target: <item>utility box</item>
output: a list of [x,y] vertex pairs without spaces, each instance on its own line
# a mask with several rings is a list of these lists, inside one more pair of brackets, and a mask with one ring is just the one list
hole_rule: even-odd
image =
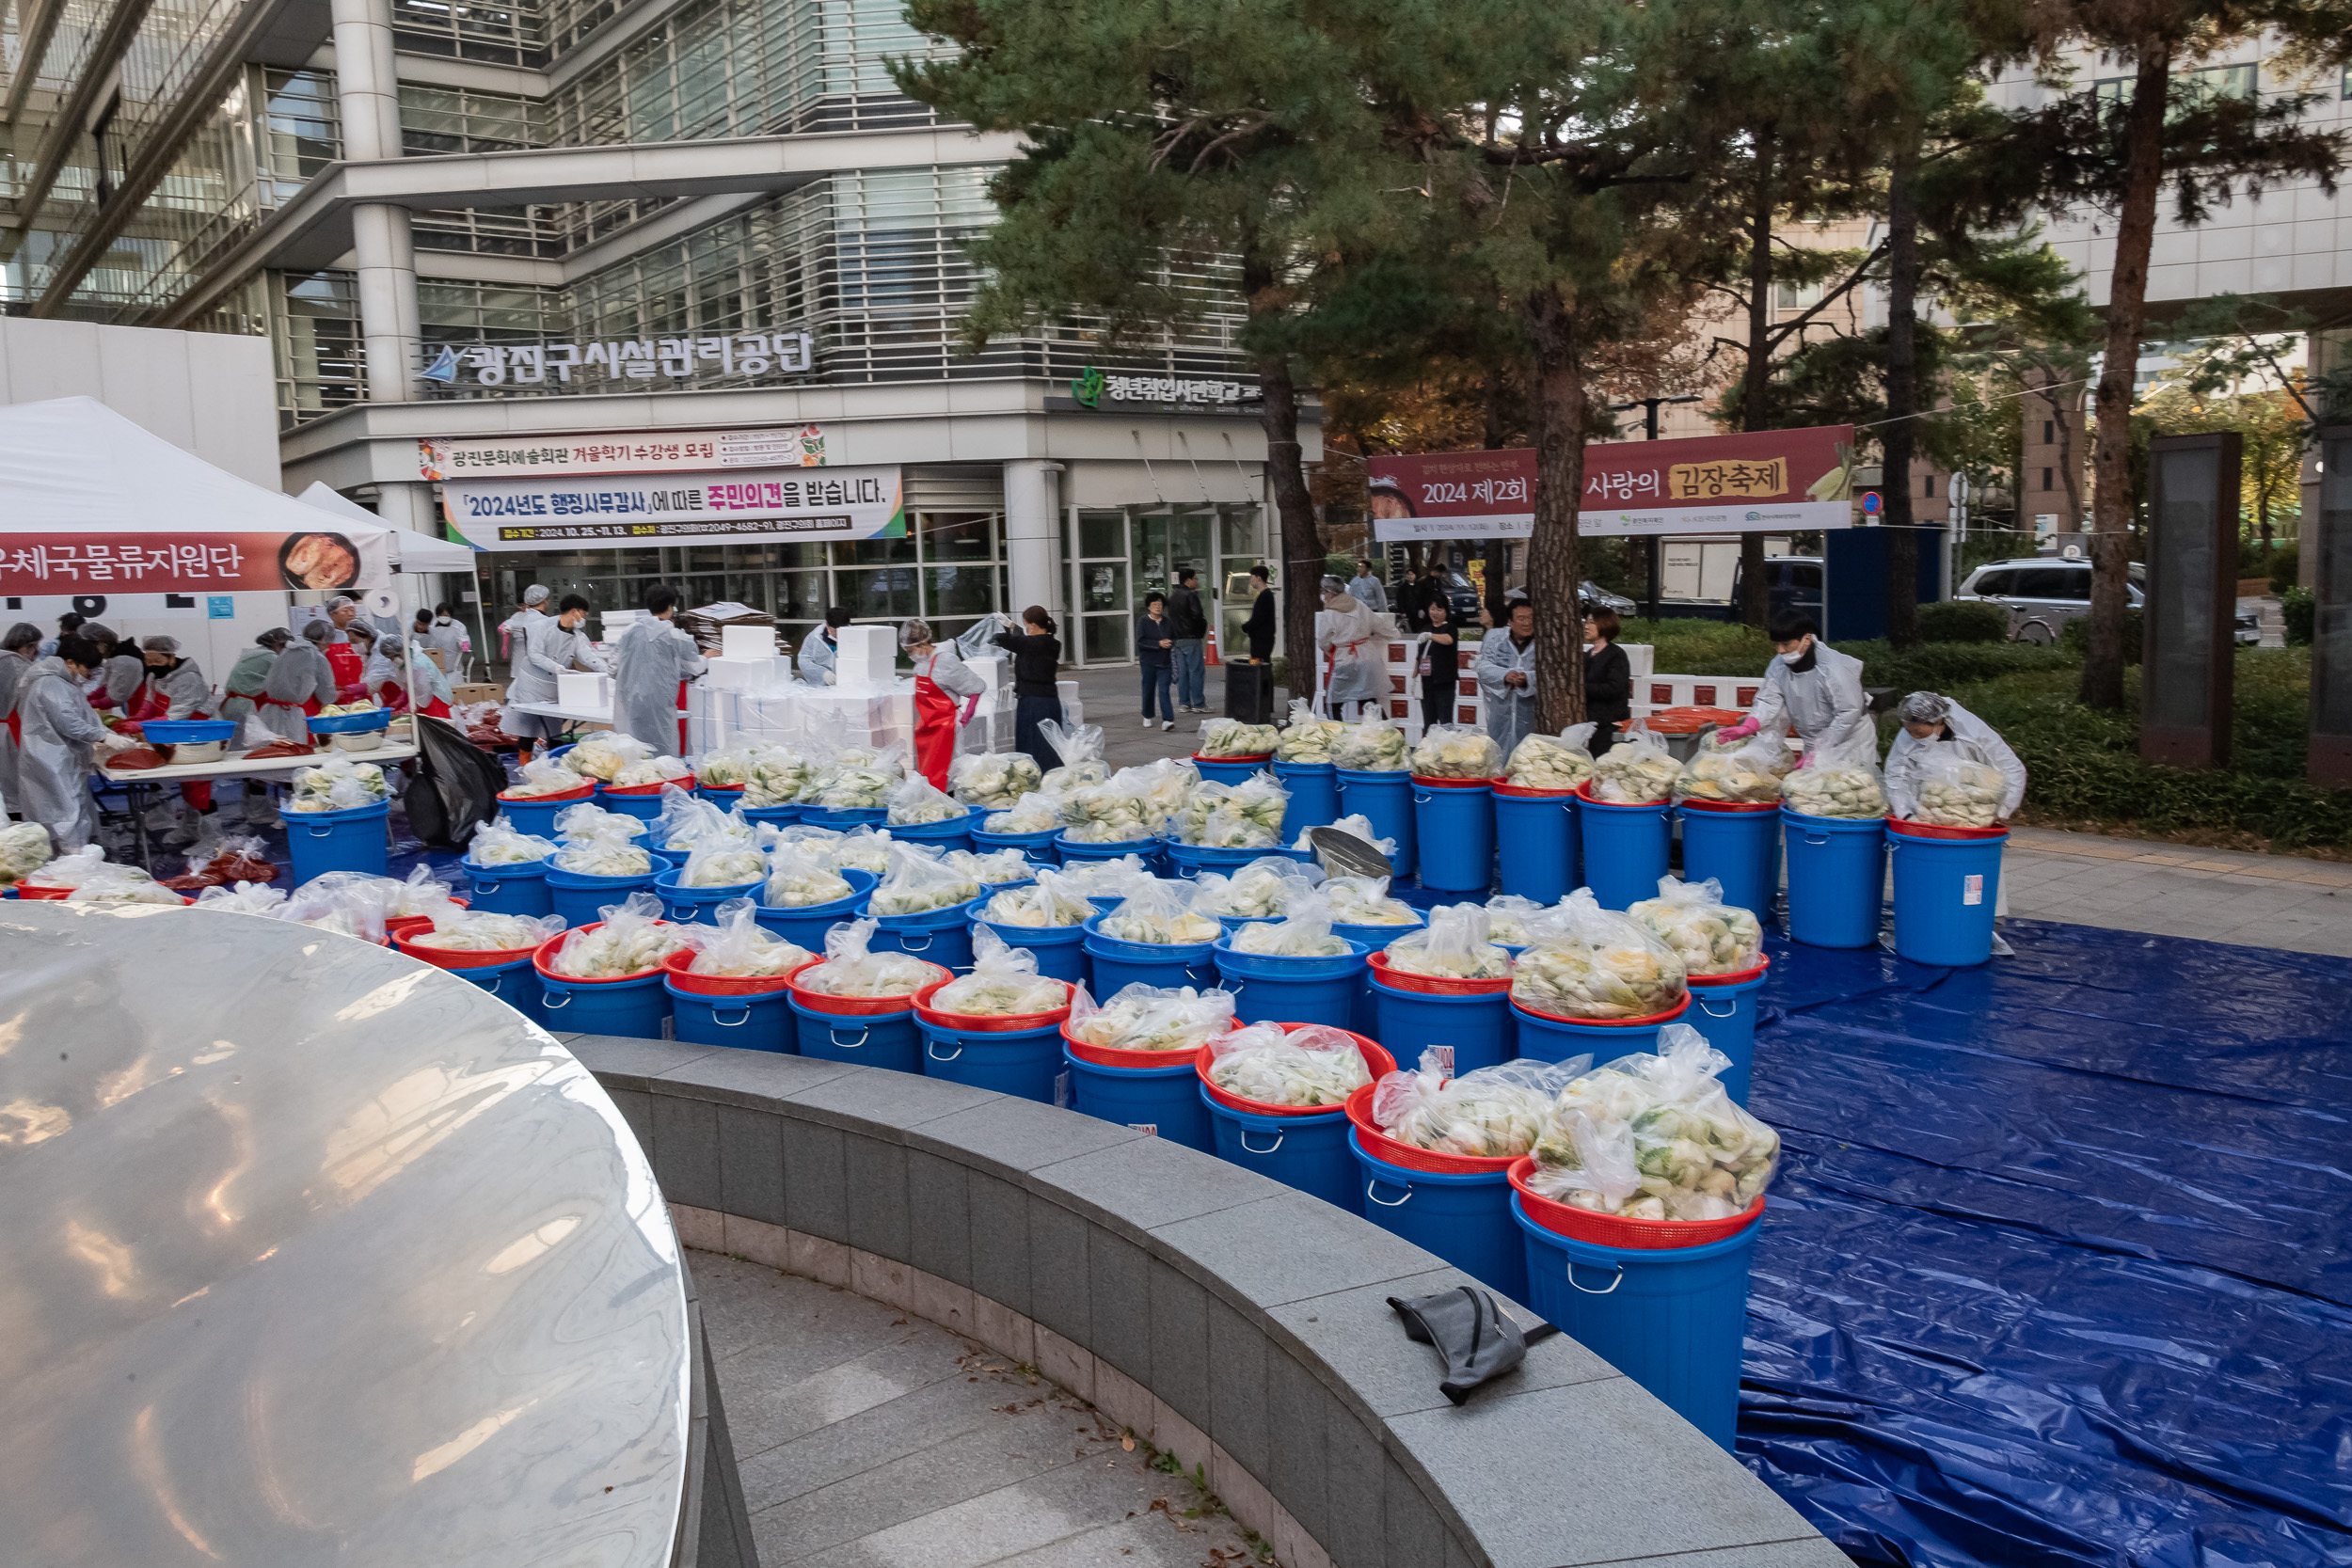
[[[1883,639],[1887,634],[1886,593],[1888,548],[1894,531],[1881,527],[1825,530],[1822,635],[1830,642]],[[1916,603],[1934,603],[1944,596],[1944,529],[1921,527],[1911,530],[1916,540],[1917,564],[1914,590]]]
[[2187,768],[2221,767],[2230,756],[2235,640],[2235,599],[2242,436],[2234,432],[2153,437],[2148,457],[2148,577],[2144,599],[2140,754],[2148,762]]

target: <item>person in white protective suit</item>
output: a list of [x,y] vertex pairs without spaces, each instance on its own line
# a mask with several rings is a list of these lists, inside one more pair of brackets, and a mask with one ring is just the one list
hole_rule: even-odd
[[29,678],[43,639],[37,626],[19,621],[0,640],[0,812],[21,809],[17,761],[20,746],[16,705],[19,689]]
[[834,633],[851,623],[850,611],[845,607],[835,606],[827,610],[821,626],[811,631],[803,641],[797,656],[800,677],[803,682],[813,687],[837,684],[837,641]]
[[[446,720],[453,717],[453,693],[447,676],[432,657],[423,641],[405,641],[389,636],[379,640],[378,652],[370,661],[370,694],[385,708],[397,714],[409,711],[408,681],[413,668],[417,709],[424,715]],[[375,678],[380,670],[382,682]]]
[[678,690],[681,682],[705,672],[707,663],[691,636],[673,623],[679,598],[674,589],[658,585],[648,592],[644,604],[649,615],[624,631],[616,645],[613,710],[615,727],[666,754],[682,754],[679,750]]
[[1535,653],[1533,606],[1521,598],[1510,604],[1507,626],[1487,631],[1480,641],[1473,670],[1482,700],[1482,726],[1506,758],[1535,725]]
[[[201,720],[213,717],[218,706],[213,689],[195,661],[183,656],[177,639],[160,635],[143,639],[141,649],[146,677],[132,697],[128,713],[134,721]],[[177,811],[167,801],[150,811],[148,825],[151,831],[162,830],[167,846],[191,843],[197,834],[189,812],[199,817],[215,814],[213,784],[208,781],[190,781],[179,785],[180,801],[188,812]]]
[[531,630],[548,619],[543,608],[551,592],[543,585],[532,584],[525,589],[516,611],[499,626],[501,646],[501,657],[512,668],[520,664]]
[[1996,731],[1950,698],[1927,690],[1907,695],[1896,708],[1902,726],[1893,741],[1884,764],[1884,785],[1893,816],[1912,818],[1918,808],[1923,762],[1939,752],[1998,769],[2005,782],[1997,816],[2005,822],[2021,804],[2028,777],[2024,764]]
[[518,654],[508,693],[509,704],[502,725],[522,742],[518,761],[529,761],[532,740],[560,734],[564,720],[515,711],[513,705],[521,701],[553,705],[559,695],[558,674],[575,668],[602,672],[609,667],[581,629],[589,612],[588,600],[578,594],[566,594],[561,601],[555,618],[540,617]]
[[1803,615],[1775,615],[1767,631],[1777,651],[1746,720],[1719,733],[1719,740],[1737,740],[1761,732],[1778,735],[1790,726],[1804,743],[1804,754],[1876,767],[1878,758],[1876,734],[1864,687],[1862,662],[1821,642],[1817,626]]
[[20,689],[17,705],[22,740],[18,763],[22,816],[48,828],[59,854],[88,846],[97,829],[96,812],[87,784],[93,768],[93,746],[104,731],[83,689],[106,656],[95,643],[76,634],[60,638],[56,655],[37,662]]
[[336,677],[321,647],[332,630],[325,620],[314,619],[306,623],[299,637],[285,643],[263,683],[258,712],[262,723],[286,739],[310,743],[306,719],[336,702]]
[[1316,612],[1314,632],[1318,653],[1323,661],[1327,711],[1335,718],[1349,719],[1354,705],[1380,700],[1387,689],[1383,643],[1371,609],[1347,592],[1344,584],[1334,575],[1322,578],[1323,608]]
[[99,711],[119,711],[127,717],[131,699],[145,676],[145,664],[135,645],[122,641],[112,629],[95,622],[87,622],[77,633],[100,652],[102,662],[93,673],[99,675],[103,684],[87,693],[87,699]]

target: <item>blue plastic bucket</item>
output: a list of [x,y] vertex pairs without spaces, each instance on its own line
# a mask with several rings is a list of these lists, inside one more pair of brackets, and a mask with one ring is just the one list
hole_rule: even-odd
[[1484,895],[1493,880],[1496,826],[1492,783],[1446,783],[1415,779],[1411,785],[1419,852],[1418,879],[1424,889]]
[[986,1030],[959,1026],[926,1008],[914,1015],[923,1038],[921,1070],[925,1076],[1048,1104],[1055,1103],[1055,1081],[1062,1069],[1060,1022],[1019,1030]]
[[677,879],[683,875],[683,866],[676,866],[656,873],[653,885],[663,905],[663,918],[682,924],[697,923],[717,925],[717,905],[732,899],[756,896],[764,885],[764,880],[727,886],[680,886]]
[[733,994],[711,994],[680,990],[675,978],[664,977],[673,1013],[675,1039],[682,1042],[789,1053],[796,1050],[789,993],[784,990]]
[[1361,943],[1373,951],[1383,950],[1391,942],[1404,936],[1425,927],[1425,920],[1419,919],[1408,925],[1335,923],[1331,928],[1333,934],[1350,942]]
[[1412,781],[1405,771],[1374,771],[1335,768],[1341,816],[1362,815],[1372,822],[1375,839],[1393,839],[1397,848],[1391,860],[1399,876],[1417,863],[1417,846]]
[[671,1009],[663,974],[659,972],[638,978],[605,981],[573,980],[548,974],[543,970],[538,973],[547,1028],[564,1032],[660,1039],[667,1037]]
[[1780,813],[1785,826],[1788,881],[1788,935],[1797,942],[1831,948],[1861,948],[1875,944],[1880,931],[1886,836],[1883,818],[1850,819],[1821,817],[1794,812],[1784,806]]
[[1686,803],[1676,810],[1681,825],[1683,880],[1691,883],[1711,878],[1722,883],[1724,903],[1761,915],[1769,912],[1778,890],[1779,816],[1777,808],[1744,810],[1716,810]]
[[888,831],[894,841],[920,843],[944,852],[973,847],[974,832],[987,813],[978,808],[967,808],[965,816],[927,823],[888,826]]
[[651,871],[628,877],[603,877],[570,872],[549,864],[545,875],[552,913],[563,915],[570,928],[599,922],[603,907],[622,904],[634,890],[653,890],[657,873]]
[[1212,942],[1163,945],[1124,941],[1101,934],[1100,925],[1110,911],[1100,909],[1083,924],[1083,944],[1095,982],[1091,989],[1099,998],[1107,998],[1130,984],[1140,983],[1161,988],[1192,987],[1202,990],[1219,984]]
[[[533,1023],[548,1028],[549,1021],[542,1004],[544,992],[532,958],[528,957],[506,963],[445,970],[508,1004]],[[469,907],[480,909],[476,902]]]
[[[971,968],[974,959],[968,903],[916,913],[875,916],[878,927],[869,944],[870,951],[900,951],[956,972]],[[821,950],[821,941],[812,950]]]
[[[598,789],[597,801],[604,809],[649,822],[660,819],[664,790],[659,788],[644,789],[640,786],[631,786],[631,790],[617,791],[607,784]],[[678,786],[691,791],[691,784],[690,780]]]
[[283,818],[289,842],[293,881],[298,887],[330,871],[352,871],[382,876],[387,873],[389,859],[387,824],[389,803],[388,800],[365,806],[316,813],[286,812]]
[[769,907],[755,898],[755,919],[761,927],[775,936],[815,953],[822,954],[825,935],[836,923],[856,919],[878,879],[875,874],[849,867],[838,873],[853,889],[850,896],[822,904],[790,908]]
[[975,827],[970,834],[972,845],[977,851],[986,853],[1010,848],[1020,850],[1033,864],[1043,867],[1058,867],[1062,862],[1054,845],[1059,830],[1020,833],[992,833]]
[[1670,1013],[1636,1022],[1580,1022],[1529,1011],[1514,1001],[1512,1005],[1519,1058],[1556,1063],[1582,1054],[1591,1054],[1595,1065],[1603,1065],[1628,1053],[1656,1052],[1660,1031],[1666,1022],[1686,1022],[1692,1001],[1687,997]]
[[1166,845],[1166,853],[1174,877],[1194,880],[1205,872],[1228,876],[1257,860],[1273,855],[1278,851],[1275,847],[1249,848],[1228,848],[1193,846],[1170,838]]
[[1058,833],[1053,842],[1061,863],[1065,866],[1081,862],[1116,860],[1131,854],[1139,856],[1145,867],[1155,875],[1164,875],[1167,871],[1167,860],[1162,840],[1156,838],[1104,844],[1074,842]]
[[984,926],[1009,946],[1027,950],[1034,956],[1040,975],[1087,985],[1091,992],[1090,970],[1084,946],[1087,933],[1083,926],[1040,927],[994,923],[981,918],[989,895],[965,906],[965,913],[971,924]]
[[2003,849],[2009,836],[2006,831],[1979,837],[1949,838],[1901,832],[1889,825],[1884,836],[1893,860],[1894,939],[1897,955],[1915,963],[1941,966],[1970,966],[1985,963],[1990,958]]
[[671,869],[683,868],[692,850],[681,849],[672,849],[649,844],[643,844],[656,863],[657,876],[665,868]]
[[1526,1250],[1511,1211],[1512,1190],[1505,1171],[1454,1173],[1409,1169],[1368,1153],[1352,1126],[1346,1142],[1361,1176],[1360,1212],[1373,1223],[1431,1253],[1514,1301],[1525,1301],[1527,1292]]
[[551,799],[532,798],[512,799],[502,795],[499,799],[499,814],[521,832],[552,839],[557,836],[553,819],[564,811],[593,800],[596,791],[593,784],[590,788],[568,796]]
[[1204,758],[1196,754],[1189,759],[1204,782],[1213,781],[1231,785],[1242,784],[1257,773],[1272,767],[1271,754],[1248,760]]
[[1758,991],[1768,978],[1760,966],[1752,978],[1737,979],[1691,975],[1691,1008],[1680,1021],[1697,1029],[1710,1045],[1729,1058],[1732,1065],[1720,1075],[1728,1096],[1738,1104],[1746,1105],[1750,1094]]
[[880,829],[886,825],[887,808],[835,809],[803,804],[800,809],[800,822],[844,832],[862,825]]
[[1586,1243],[1549,1230],[1528,1219],[1522,1199],[1514,1192],[1510,1211],[1522,1234],[1528,1282],[1525,1305],[1658,1398],[1727,1452],[1734,1448],[1752,1250],[1760,1226],[1753,1222],[1730,1237],[1693,1247],[1667,1249],[1620,1248]]
[[1073,1108],[1081,1114],[1130,1128],[1150,1129],[1157,1135],[1207,1154],[1217,1153],[1191,1051],[1176,1053],[1177,1065],[1162,1068],[1120,1068],[1088,1061],[1072,1054],[1064,1044],[1063,1064],[1070,1076]]
[[1330,957],[1295,957],[1232,952],[1230,934],[1215,943],[1214,961],[1223,988],[1236,996],[1236,1022],[1243,1024],[1265,1022],[1314,1023],[1353,1030],[1367,980],[1366,959],[1372,949],[1362,942],[1350,941],[1348,954]]
[[1580,794],[1578,810],[1583,876],[1601,907],[1621,911],[1636,901],[1657,896],[1659,880],[1668,873],[1671,839],[1670,806],[1664,801],[1643,805],[1611,805]]
[[1453,1048],[1454,1075],[1502,1063],[1518,1055],[1517,1023],[1507,990],[1470,994],[1447,994],[1406,990],[1384,983],[1375,970],[1366,982],[1374,1009],[1374,1027],[1367,1031],[1408,1069],[1418,1065],[1422,1048],[1434,1045]]
[[1295,843],[1302,832],[1312,827],[1330,825],[1342,816],[1336,766],[1329,764],[1287,763],[1277,760],[1270,765],[1273,774],[1289,793],[1280,834],[1285,845]]
[[1492,793],[1501,890],[1550,905],[1580,885],[1579,800],[1573,791],[1539,792],[1506,784],[1496,787]]
[[793,996],[789,1002],[799,1055],[889,1069],[918,1075],[923,1071],[923,1044],[911,1002],[903,1010],[886,1013],[834,1013],[813,1010]]
[[741,803],[746,788],[741,784],[722,787],[703,784],[697,781],[693,792],[699,799],[715,803],[721,810],[731,810]]
[[763,822],[779,825],[793,823],[800,820],[803,808],[797,803],[788,802],[777,805],[742,808],[742,814],[747,821],[755,824]]
[[484,866],[461,861],[461,867],[470,881],[469,903],[472,911],[532,917],[544,916],[554,911],[547,879],[549,869],[545,860],[518,863]]
[[1350,1151],[1350,1126],[1343,1109],[1311,1116],[1266,1117],[1243,1112],[1213,1100],[1195,1073],[1196,1092],[1210,1117],[1216,1153],[1221,1158],[1320,1198],[1354,1214],[1363,1211],[1356,1163]]

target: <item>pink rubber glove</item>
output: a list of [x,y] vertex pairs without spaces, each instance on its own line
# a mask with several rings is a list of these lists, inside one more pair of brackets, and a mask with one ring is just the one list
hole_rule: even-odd
[[1757,733],[1760,728],[1759,722],[1752,714],[1736,724],[1719,732],[1719,739],[1744,739]]
[[1803,752],[1796,766],[1799,769],[1811,766],[1815,753],[1813,748],[1807,748]]

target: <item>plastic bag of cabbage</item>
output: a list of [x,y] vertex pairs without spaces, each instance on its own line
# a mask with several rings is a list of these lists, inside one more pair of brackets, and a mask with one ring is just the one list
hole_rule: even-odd
[[601,922],[568,933],[547,964],[559,976],[588,979],[609,979],[639,975],[658,970],[668,954],[690,946],[689,935],[682,927],[661,922],[660,901],[651,895],[638,891],[621,904],[600,908]]
[[1518,787],[1541,790],[1572,791],[1592,778],[1595,763],[1588,747],[1596,724],[1588,722],[1569,726],[1555,736],[1531,733],[1513,749],[1505,768],[1506,782]]
[[1595,761],[1590,795],[1603,803],[1624,805],[1647,804],[1669,800],[1682,770],[1661,738],[1649,731],[1634,730],[1623,735],[1618,743]]
[[1781,785],[1780,798],[1789,810],[1806,816],[1833,818],[1862,819],[1885,816],[1888,807],[1878,768],[1856,759],[1835,759],[1818,752],[1789,773]]
[[1023,795],[1007,809],[992,813],[983,819],[982,832],[1000,834],[1052,832],[1061,828],[1059,797],[1034,791]]
[[612,786],[619,788],[640,787],[659,784],[691,784],[693,773],[682,760],[674,756],[661,755],[640,759],[624,765],[610,780]]
[[1066,726],[1058,721],[1049,720],[1040,722],[1039,733],[1050,750],[1060,759],[1060,766],[1046,771],[1040,786],[1048,793],[1058,793],[1080,784],[1104,782],[1112,775],[1104,756],[1104,733],[1099,725]]
[[[1359,814],[1352,814],[1325,826],[1362,840],[1371,845],[1384,857],[1393,862],[1398,847],[1394,838],[1378,836],[1369,817]],[[1315,829],[1311,826],[1304,829],[1291,847],[1295,849],[1312,852],[1315,847],[1311,838]]]
[[304,768],[294,772],[286,810],[311,813],[354,809],[385,800],[388,787],[381,768],[373,764],[355,763],[344,757],[334,755],[319,766]]
[[798,974],[792,982],[797,989],[819,994],[850,997],[910,997],[928,984],[951,977],[949,970],[898,951],[873,952],[869,946],[878,924],[868,917],[836,924],[826,933],[824,960]]
[[1946,752],[1948,749],[1930,746],[1917,766],[1917,804],[1911,820],[1921,824],[1963,828],[1989,829],[2000,821],[2000,810],[2009,784],[1998,768]]
[[1488,941],[1509,947],[1525,947],[1531,941],[1532,923],[1549,912],[1550,907],[1521,895],[1499,895],[1489,899],[1484,907],[1488,924]]
[[722,749],[703,755],[695,768],[695,778],[700,784],[713,788],[729,789],[746,785],[751,760],[747,751],[740,749]]
[[981,885],[972,878],[948,867],[915,846],[893,844],[888,849],[889,867],[868,899],[867,912],[875,916],[914,914],[960,906],[980,897]]
[[1009,945],[983,925],[973,930],[974,965],[970,973],[960,976],[932,994],[927,1006],[934,1012],[957,1016],[1021,1017],[1062,1013],[1068,1006],[1071,989],[1064,981],[1040,976],[1034,953]]
[[1227,944],[1234,953],[1299,958],[1343,957],[1352,951],[1346,940],[1331,932],[1332,918],[1329,905],[1320,895],[1311,895],[1295,900],[1282,920],[1254,922],[1242,926],[1229,937]]
[[1675,1009],[1687,995],[1687,972],[1681,957],[1645,926],[1624,914],[1601,909],[1589,888],[1580,888],[1531,928],[1532,943],[1517,957],[1511,991],[1512,998],[1533,1011],[1576,1018],[1609,1019],[1647,1018]]
[[1625,914],[1662,940],[1683,962],[1689,975],[1708,975],[1739,973],[1755,967],[1761,958],[1761,927],[1754,912],[1724,903],[1720,881],[1710,878],[1692,884],[1669,875],[1660,879],[1658,897],[1630,903]]
[[770,872],[759,899],[769,908],[803,908],[832,903],[850,898],[853,891],[850,883],[805,844],[781,844],[770,856]]
[[[966,753],[955,759],[949,768],[949,784],[956,800],[997,810],[1014,807],[1024,796],[1040,790],[1043,774],[1035,761],[1024,752]],[[989,831],[1034,831],[1038,830],[993,830]]]
[[1628,1218],[1686,1222],[1726,1219],[1743,1213],[1764,1193],[1776,1172],[1781,1145],[1777,1132],[1728,1099],[1718,1077],[1731,1063],[1692,1028],[1675,1022],[1661,1029],[1659,1053],[1630,1054],[1572,1080],[1555,1095],[1549,1123],[1532,1150],[1536,1164],[1527,1184],[1539,1195],[1565,1204]]
[[1591,1066],[1589,1054],[1560,1062],[1515,1061],[1448,1077],[1448,1054],[1432,1048],[1423,1053],[1417,1070],[1402,1069],[1382,1076],[1375,1087],[1370,1109],[1373,1121],[1391,1139],[1431,1151],[1482,1159],[1516,1158],[1530,1153],[1547,1130],[1555,1095]]
[[52,844],[47,829],[38,822],[0,826],[0,886],[11,886],[46,865],[52,859]]
[[807,783],[810,766],[787,747],[769,745],[753,749],[746,767],[742,804],[748,808],[767,808],[791,803]]
[[1082,987],[1073,992],[1068,1032],[1078,1041],[1108,1049],[1187,1053],[1233,1029],[1235,1004],[1232,995],[1219,989],[1156,988],[1139,982],[1127,985],[1098,1008]]
[[628,765],[651,757],[655,750],[650,744],[618,731],[592,731],[560,759],[572,771],[611,784]]
[[549,860],[550,865],[578,875],[608,877],[642,876],[655,870],[651,853],[634,842],[635,834],[596,823],[578,833],[567,832],[564,844]]
[[1408,753],[1404,732],[1375,717],[1355,724],[1346,725],[1332,749],[1331,760],[1339,768],[1354,771],[1406,771],[1408,766]]
[[545,860],[555,851],[556,846],[552,840],[522,832],[502,816],[495,821],[478,828],[469,843],[464,861],[469,865],[485,866],[529,863]]
[[1255,860],[1228,876],[1212,872],[1200,875],[1192,907],[1201,913],[1242,919],[1267,919],[1284,914],[1295,901],[1311,894],[1323,876],[1318,868],[1278,856]]
[[1426,928],[1409,933],[1389,943],[1383,951],[1388,968],[1406,973],[1456,979],[1502,979],[1511,974],[1510,954],[1488,939],[1488,916],[1484,909],[1472,903],[1436,907],[1429,912]]
[[1356,1090],[1371,1083],[1371,1073],[1354,1037],[1343,1030],[1311,1024],[1285,1032],[1279,1023],[1263,1022],[1209,1039],[1209,1081],[1227,1093],[1243,1100],[1284,1107],[1339,1107]]
[[1061,869],[1065,886],[1089,898],[1116,896],[1123,897],[1136,888],[1157,880],[1138,854],[1127,854],[1102,860],[1084,860],[1066,863]]
[[508,799],[536,799],[573,793],[586,787],[590,781],[564,765],[561,760],[539,757],[522,764],[520,781],[508,786],[503,793]]
[[985,887],[1028,880],[1039,868],[1017,849],[1005,849],[983,852],[966,849],[948,850],[941,859],[941,863],[971,878]]
[[747,886],[764,881],[771,873],[766,854],[748,846],[723,842],[698,847],[690,852],[676,882],[683,887],[723,887]]
[[905,826],[965,818],[969,814],[969,808],[937,788],[920,774],[913,774],[890,788],[885,797],[888,813],[887,821],[894,826]]
[[1072,879],[1050,868],[1040,868],[1030,885],[1007,888],[993,895],[982,910],[979,919],[992,924],[1041,929],[1080,926],[1096,911],[1090,900],[1072,884]]
[[757,925],[755,907],[751,899],[728,899],[714,910],[715,926],[696,926],[690,929],[690,939],[697,951],[688,972],[699,975],[739,978],[779,978],[811,960],[815,955],[794,943],[772,936]]
[[1330,908],[1330,916],[1335,923],[1356,926],[1388,926],[1406,927],[1422,925],[1422,916],[1407,904],[1388,895],[1389,879],[1339,877],[1327,879],[1321,890]]
[[1291,703],[1287,725],[1279,733],[1274,749],[1276,760],[1299,765],[1320,765],[1333,762],[1333,750],[1347,726],[1341,721],[1315,717],[1311,702],[1298,698]]
[[1481,729],[1463,725],[1438,724],[1430,726],[1411,755],[1411,771],[1416,777],[1471,780],[1492,779],[1503,773],[1503,759],[1498,744]]
[[535,917],[457,909],[453,903],[442,912],[436,912],[432,928],[412,934],[405,940],[409,945],[456,951],[517,951],[538,947],[564,931],[568,922],[561,915]]
[[1175,817],[1176,833],[1185,844],[1216,848],[1270,848],[1280,845],[1279,832],[1290,795],[1267,772],[1260,771],[1239,784],[1230,785],[1212,780],[1195,786]]
[[1676,801],[1691,799],[1742,803],[1768,803],[1779,800],[1781,782],[1792,761],[1780,736],[1764,735],[1726,743],[1717,741],[1718,730],[1702,737],[1676,784]]
[[1274,752],[1279,742],[1277,730],[1271,725],[1249,724],[1232,718],[1216,718],[1205,721],[1200,727],[1200,739],[1195,754],[1207,758],[1264,757]]
[[1184,945],[1211,943],[1223,930],[1218,921],[1187,907],[1196,891],[1190,884],[1153,879],[1132,888],[1120,904],[1095,927],[1101,935],[1115,940],[1152,945]]

